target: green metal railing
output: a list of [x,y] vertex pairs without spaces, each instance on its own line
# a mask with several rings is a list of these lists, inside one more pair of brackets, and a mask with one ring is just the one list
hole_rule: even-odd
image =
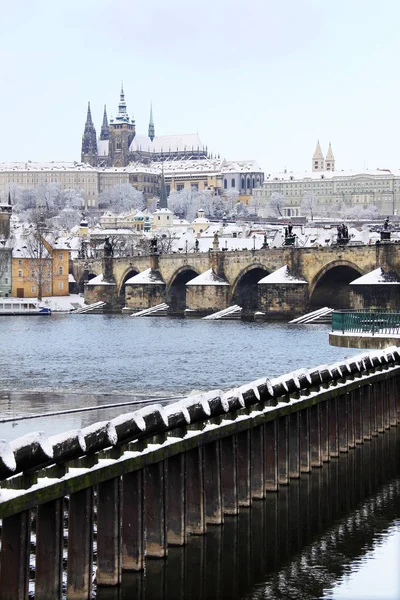
[[332,312],[332,331],[352,332],[357,333],[384,334],[400,334],[400,312],[396,311],[384,310],[377,311],[373,310],[341,310]]

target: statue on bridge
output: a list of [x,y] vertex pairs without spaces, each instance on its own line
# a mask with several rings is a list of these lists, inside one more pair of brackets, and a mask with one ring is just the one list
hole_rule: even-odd
[[337,227],[337,244],[341,245],[345,245],[347,244],[349,240],[348,227],[343,223]]
[[285,235],[284,245],[287,246],[291,246],[295,244],[296,234],[293,233],[293,227],[290,221],[284,231]]
[[107,237],[105,238],[104,249],[104,257],[112,257],[113,255],[113,248],[111,243],[109,237]]
[[151,252],[152,254],[156,254],[158,250],[158,240],[156,236],[154,236],[150,241],[150,246]]
[[389,222],[389,217],[387,217],[384,222],[383,225],[383,229],[381,229],[381,241],[390,241],[391,237],[390,227]]

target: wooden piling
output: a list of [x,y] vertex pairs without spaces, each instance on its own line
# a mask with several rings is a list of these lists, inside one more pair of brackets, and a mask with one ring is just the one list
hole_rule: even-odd
[[300,478],[300,429],[299,412],[294,412],[289,417],[289,478]]
[[278,491],[278,430],[277,419],[265,423],[264,428],[264,459],[265,487],[266,491]]
[[305,409],[300,411],[299,415],[300,423],[300,469],[301,473],[307,473],[311,471],[310,452],[309,422],[309,409]]
[[166,522],[165,515],[166,502],[165,493],[165,483],[164,462],[161,462],[149,465],[144,468],[144,519],[145,553],[148,558],[163,558],[167,556]]
[[224,520],[222,503],[221,480],[221,467],[220,444],[219,440],[204,445],[204,502],[205,520],[207,524],[214,525],[221,525]]
[[223,502],[223,510],[226,515],[237,515],[239,508],[238,504],[237,481],[237,436],[234,435],[220,439],[221,459],[221,486]]
[[2,541],[1,554],[0,577],[0,598],[6,600],[28,600],[30,544],[30,511],[24,511],[8,517],[2,520]]
[[287,485],[289,482],[289,419],[286,415],[279,418],[278,421],[277,455],[278,485]]
[[120,552],[121,538],[120,517],[121,513],[120,498],[120,478],[115,478],[106,481],[98,485],[97,499],[97,584],[107,586],[118,585],[121,580],[121,571]]
[[264,425],[260,425],[253,428],[250,433],[251,439],[251,496],[255,499],[261,499],[265,497],[264,468],[264,451],[265,453],[264,444]]
[[143,471],[139,470],[124,475],[122,481],[122,516],[121,549],[122,555],[121,559],[123,571],[139,571],[143,569],[144,563],[143,509]]
[[237,485],[238,501],[239,507],[247,507],[251,506],[252,499],[251,488],[251,446],[250,431],[246,430],[237,434]]
[[199,447],[188,451],[185,456],[186,472],[186,480],[185,484],[186,498],[186,530],[187,534],[202,535],[205,531],[204,504],[204,478],[203,455],[203,448]]
[[36,534],[36,558],[35,581],[35,598],[38,600],[45,600],[50,597],[56,599],[61,598],[62,588],[62,564],[63,542],[63,499],[61,498],[38,506],[37,511]]
[[309,422],[310,426],[310,461],[311,467],[322,467],[321,450],[320,420],[320,408],[319,403],[310,407],[310,418]]
[[186,541],[185,512],[185,454],[183,453],[169,458],[166,462],[167,476],[167,539],[168,545],[179,546],[184,545]]
[[67,576],[67,596],[68,600],[90,600],[92,593],[92,575],[93,553],[93,488],[88,488],[70,495],[69,504],[69,516]]

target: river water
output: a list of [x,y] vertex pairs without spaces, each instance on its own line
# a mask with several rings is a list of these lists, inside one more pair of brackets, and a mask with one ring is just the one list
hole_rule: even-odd
[[[280,323],[248,323],[237,321],[210,321],[164,318],[133,319],[125,315],[54,315],[50,317],[0,318],[0,337],[3,356],[0,377],[0,439],[10,440],[32,431],[43,431],[48,435],[112,418],[118,414],[131,411],[149,401],[167,402],[196,390],[225,389],[265,376],[274,376],[299,368],[334,362],[361,351],[331,347],[328,343],[329,325],[291,325]],[[144,575],[126,577],[119,592],[98,590],[97,598],[141,598],[145,599],[168,598],[239,598],[244,599],[305,598],[389,600],[400,597],[398,570],[394,565],[400,545],[400,461],[391,461],[392,469],[377,474],[372,467],[365,475],[363,493],[350,493],[355,477],[349,478],[355,454],[361,456],[361,464],[369,465],[366,446],[380,458],[376,464],[383,464],[388,456],[399,456],[399,433],[391,431],[352,453],[305,477],[265,502],[256,502],[250,511],[243,511],[238,519],[228,519],[222,528],[211,528],[203,538],[192,538],[184,551],[172,548],[164,568],[151,561]],[[308,532],[298,531],[287,507],[310,505],[319,485],[321,489],[320,500],[334,506],[325,520],[310,507],[306,516],[309,520]],[[241,569],[239,557],[258,557],[255,567],[247,558],[245,574],[237,579]],[[335,505],[341,503],[341,489],[346,489],[346,502],[340,511]],[[338,538],[342,524],[346,531],[345,543]],[[346,524],[353,514],[357,525],[349,528]],[[304,523],[305,516],[297,513],[297,523]],[[372,505],[367,518],[364,503]],[[359,538],[366,534],[365,542],[359,547]],[[279,538],[270,540],[273,530]],[[293,527],[283,527],[282,523],[292,523]],[[342,478],[338,488],[339,470]]]

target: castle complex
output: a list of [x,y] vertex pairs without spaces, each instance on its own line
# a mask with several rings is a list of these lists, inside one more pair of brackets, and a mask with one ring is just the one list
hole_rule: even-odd
[[190,134],[163,136],[156,136],[152,108],[150,106],[150,116],[147,135],[136,134],[135,120],[128,115],[123,87],[121,86],[120,97],[117,116],[108,122],[107,112],[105,106],[99,140],[97,136],[91,115],[90,102],[88,105],[86,121],[82,138],[81,161],[95,167],[124,167],[133,162],[140,162],[146,164],[153,161],[203,159],[208,157],[207,147],[203,147],[198,134]]

